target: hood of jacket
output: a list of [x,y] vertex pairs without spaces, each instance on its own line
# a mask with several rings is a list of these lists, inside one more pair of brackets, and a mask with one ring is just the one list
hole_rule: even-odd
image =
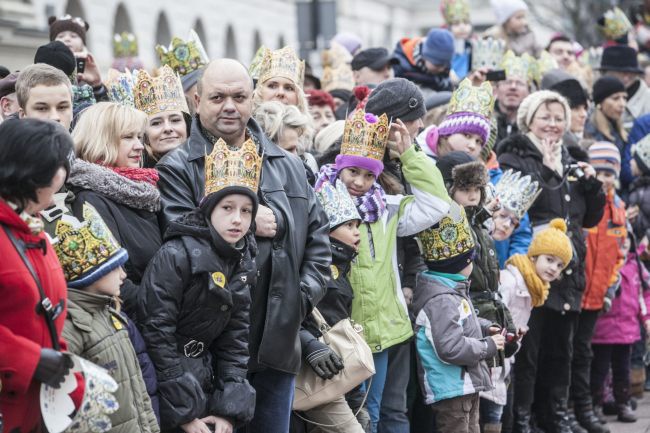
[[75,190],[90,190],[107,197],[116,202],[132,208],[156,212],[161,209],[160,193],[157,187],[145,182],[136,182],[115,172],[109,168],[76,158],[71,168],[71,172],[67,182]]
[[357,255],[357,253],[354,248],[335,239],[330,237],[331,248],[332,256],[332,264],[336,266],[342,274],[346,274],[349,272],[352,262]]
[[429,271],[418,274],[416,281],[417,290],[414,290],[413,307],[413,311],[417,313],[423,308],[430,299],[436,296],[444,294],[449,294],[463,297],[467,297],[467,292],[469,288],[469,282],[467,279],[456,281],[446,277],[442,274],[435,273]]

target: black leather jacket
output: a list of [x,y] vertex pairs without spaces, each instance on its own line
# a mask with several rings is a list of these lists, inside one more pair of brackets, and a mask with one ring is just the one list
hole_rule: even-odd
[[[256,122],[252,118],[247,125],[248,135],[256,141],[263,160],[259,192],[260,203],[272,209],[278,226],[275,238],[257,238],[259,253],[257,258],[258,282],[252,293],[250,342],[251,368],[268,367],[281,371],[297,374],[301,363],[301,352],[298,332],[305,317],[324,295],[331,260],[328,219],[307,181],[304,168],[299,158],[284,151],[266,137]],[[197,206],[204,194],[204,155],[212,150],[213,144],[201,133],[198,116],[193,119],[190,137],[187,142],[165,156],[156,166],[160,175],[159,185],[163,206],[160,217],[162,226],[166,226],[173,219]]]

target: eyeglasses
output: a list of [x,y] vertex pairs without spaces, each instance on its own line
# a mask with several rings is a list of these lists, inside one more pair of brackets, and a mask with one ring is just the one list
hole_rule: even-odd
[[508,224],[509,226],[516,227],[519,225],[519,219],[514,216],[512,216],[506,213],[502,213],[498,212],[494,214],[493,213],[493,218],[495,221],[498,220],[505,224]]
[[544,116],[540,116],[542,117],[534,117],[533,120],[544,124],[549,124],[563,125],[566,123],[566,119],[558,117]]

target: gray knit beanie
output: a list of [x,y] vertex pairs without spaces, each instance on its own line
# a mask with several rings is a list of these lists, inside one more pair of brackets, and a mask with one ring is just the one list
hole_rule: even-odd
[[419,88],[412,82],[403,78],[393,78],[385,81],[378,85],[371,93],[365,106],[365,111],[380,116],[385,113],[389,119],[399,119],[405,122],[416,120],[425,116],[426,112],[423,95]]

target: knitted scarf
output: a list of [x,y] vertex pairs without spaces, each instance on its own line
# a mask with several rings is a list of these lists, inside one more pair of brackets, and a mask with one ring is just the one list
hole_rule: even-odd
[[110,169],[116,173],[129,179],[135,182],[145,182],[150,184],[156,186],[159,179],[159,175],[157,170],[152,168],[141,168],[121,167],[117,167],[105,166]]
[[[386,193],[376,180],[369,190],[362,197],[352,197],[363,223],[372,223],[378,221],[384,214],[386,210]],[[334,164],[325,164],[320,171],[315,186],[315,190],[319,190],[323,182],[327,180],[333,185],[336,184],[338,173]]]
[[527,287],[532,300],[532,306],[537,307],[542,306],[547,298],[550,286],[550,284],[545,282],[537,275],[534,264],[528,256],[523,254],[515,254],[507,260],[506,264],[511,264],[519,270]]

